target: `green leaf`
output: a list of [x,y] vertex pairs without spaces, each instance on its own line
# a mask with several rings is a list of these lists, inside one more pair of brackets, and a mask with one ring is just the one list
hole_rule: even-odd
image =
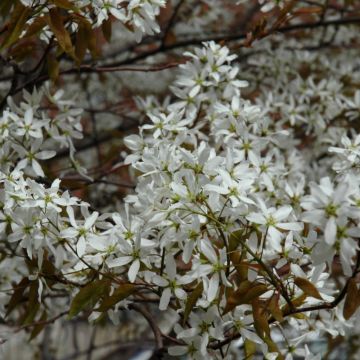
[[108,279],[98,280],[94,281],[82,288],[80,290],[76,295],[73,300],[70,307],[68,318],[71,319],[85,309],[89,309],[93,308],[98,301],[109,291],[109,287],[110,283]]
[[294,280],[294,283],[307,295],[315,298],[321,300],[323,300],[320,294],[314,284],[313,284],[308,280],[304,278],[298,277],[297,276]]
[[252,360],[254,357],[256,353],[256,344],[248,339],[245,339],[244,344],[244,348],[245,356],[246,360]]
[[198,299],[201,297],[203,290],[203,283],[201,280],[192,292],[188,297],[186,303],[184,312],[183,323],[185,324],[192,310],[196,304]]
[[98,311],[102,312],[106,311],[117,304],[119,302],[125,299],[134,293],[136,289],[136,286],[132,284],[123,284],[115,290],[111,296],[107,297],[106,296],[97,310]]

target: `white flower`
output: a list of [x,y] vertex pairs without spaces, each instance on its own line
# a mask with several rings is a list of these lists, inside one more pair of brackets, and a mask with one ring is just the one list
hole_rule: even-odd
[[163,277],[158,275],[155,275],[152,280],[155,284],[159,286],[164,288],[160,299],[159,308],[161,310],[167,310],[172,295],[179,299],[184,300],[186,299],[187,295],[182,286],[187,283],[192,281],[176,274],[176,263],[172,255],[168,255],[165,260],[165,264],[166,276]]
[[79,224],[75,219],[73,207],[69,206],[66,208],[70,223],[72,226],[64,229],[61,231],[60,236],[67,239],[77,239],[76,246],[76,250],[77,256],[82,257],[85,253],[87,244],[87,240],[94,235],[93,227],[97,219],[99,214],[98,212],[94,212],[89,216],[88,216],[83,224]]
[[257,200],[261,213],[257,213],[253,212],[246,216],[247,220],[253,223],[263,225],[268,236],[271,242],[272,247],[277,251],[281,251],[281,246],[282,232],[279,230],[284,230],[301,231],[303,227],[302,223],[298,222],[287,222],[285,221],[289,216],[293,210],[291,206],[283,206],[279,208],[271,207],[272,208],[267,208],[265,203],[259,197]]

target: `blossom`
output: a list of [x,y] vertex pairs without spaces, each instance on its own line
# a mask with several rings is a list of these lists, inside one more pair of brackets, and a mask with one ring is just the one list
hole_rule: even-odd
[[119,246],[120,250],[117,257],[113,259],[107,261],[107,265],[111,268],[116,267],[120,267],[126,265],[131,264],[128,270],[128,277],[130,282],[134,282],[138,273],[142,262],[146,267],[151,267],[147,256],[151,251],[153,244],[151,241],[147,241],[144,239],[142,239],[140,233],[138,233],[134,242],[132,243],[125,239],[121,239],[119,242]]
[[176,274],[176,263],[172,255],[168,255],[165,260],[166,278],[161,276],[155,275],[152,280],[155,284],[163,288],[162,293],[160,300],[159,307],[160,310],[166,310],[173,294],[177,299],[186,300],[187,294],[181,286],[191,281]]
[[303,229],[303,225],[299,222],[284,222],[285,219],[287,219],[293,210],[291,206],[284,206],[277,208],[273,207],[267,208],[266,204],[259,197],[257,200],[261,212],[253,212],[246,216],[247,220],[253,223],[257,224],[262,225],[266,228],[266,232],[271,242],[271,246],[278,251],[282,250],[280,245],[282,237],[282,232],[279,230],[285,230],[300,231]]
[[311,191],[311,195],[305,196],[302,201],[301,206],[306,210],[303,214],[303,220],[320,226],[324,226],[324,238],[326,243],[330,245],[334,244],[336,237],[336,229],[337,219],[342,215],[346,214],[349,204],[347,199],[349,192],[348,183],[343,183],[339,184],[335,187],[328,177],[320,179],[320,184],[312,184]]
[[94,212],[89,216],[88,216],[83,224],[80,224],[76,221],[73,208],[71,206],[67,206],[66,210],[69,217],[69,221],[71,225],[71,227],[66,228],[62,230],[60,236],[64,238],[71,239],[77,239],[76,246],[76,252],[79,257],[82,257],[85,253],[87,244],[87,240],[94,235],[93,227],[99,215],[99,212]]

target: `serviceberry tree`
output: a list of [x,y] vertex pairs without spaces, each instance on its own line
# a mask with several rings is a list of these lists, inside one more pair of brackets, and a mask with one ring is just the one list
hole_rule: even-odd
[[[298,359],[317,360],[331,356],[339,346],[345,346],[347,359],[359,358],[360,253],[360,3],[349,0],[248,0],[1,0],[0,9],[0,355],[8,359],[135,359],[139,352],[148,359]],[[327,343],[327,355],[312,350],[311,343],[318,337]]]

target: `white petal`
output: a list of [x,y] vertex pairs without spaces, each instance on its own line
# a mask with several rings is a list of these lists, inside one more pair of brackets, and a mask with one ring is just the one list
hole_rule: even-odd
[[273,213],[273,217],[278,221],[280,221],[288,217],[289,215],[292,211],[292,207],[290,206],[283,206],[281,207]]
[[215,298],[216,297],[219,285],[219,276],[217,273],[213,275],[209,282],[209,285],[207,293],[207,300],[210,302],[212,302]]
[[170,301],[171,295],[171,290],[168,288],[166,288],[163,292],[160,300],[159,309],[162,310],[166,310]]
[[76,250],[77,250],[77,254],[80,258],[81,257],[85,254],[86,244],[85,238],[82,236],[81,236],[77,243]]
[[109,260],[107,262],[108,267],[113,268],[111,267],[116,267],[123,266],[131,262],[133,258],[130,256],[125,256],[121,257]]
[[93,226],[95,222],[98,217],[99,213],[97,212],[93,212],[93,214],[89,217],[86,219],[84,226],[84,228],[88,230],[89,228],[90,230],[91,226]]
[[332,245],[335,243],[336,239],[337,228],[335,219],[334,217],[330,217],[326,224],[324,233],[325,241],[327,244]]
[[138,273],[138,272],[140,268],[140,263],[139,259],[136,259],[131,265],[128,272],[128,277],[130,281],[130,282],[134,282]]
[[276,226],[277,227],[281,229],[288,230],[299,231],[303,230],[303,224],[299,222],[290,222],[286,223],[277,223]]
[[42,169],[42,168],[38,162],[34,159],[32,161],[32,167],[34,171],[36,174],[37,175],[41,177],[44,177],[45,175]]

